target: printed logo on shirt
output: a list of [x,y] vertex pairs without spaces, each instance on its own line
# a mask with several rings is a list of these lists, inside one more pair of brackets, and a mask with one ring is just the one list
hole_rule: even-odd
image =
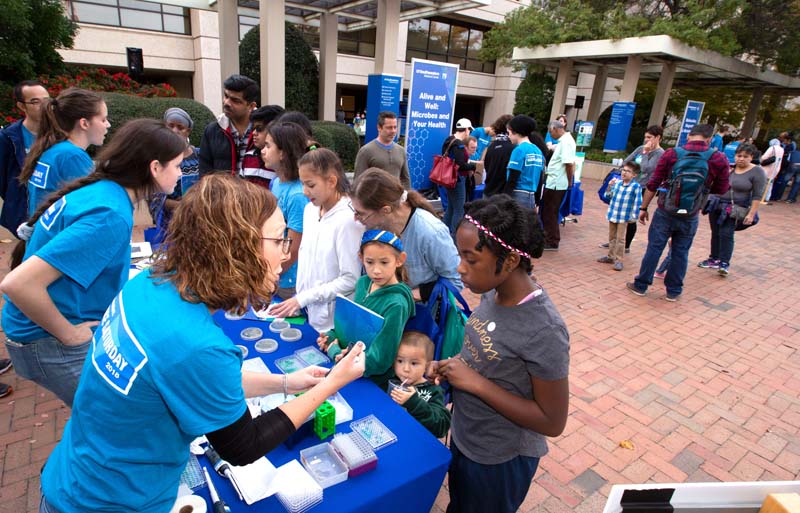
[[425,401],[426,403],[429,402],[432,396],[433,395],[431,390],[429,389],[421,390],[417,389],[417,393],[421,400]]
[[49,175],[50,165],[42,162],[38,161],[28,182],[35,187],[44,189],[46,186],[48,175]]
[[491,321],[486,320],[482,321],[473,315],[467,322],[467,327],[473,329],[480,347],[475,347],[469,337],[465,336],[464,341],[464,345],[472,355],[473,359],[477,362],[481,362],[481,354],[485,355],[486,359],[490,361],[503,361],[499,354],[494,348],[492,335],[487,328]]
[[50,206],[42,215],[39,222],[45,229],[49,231],[59,216],[66,206],[67,202],[66,196],[63,196]]
[[138,340],[130,330],[126,321],[122,297],[122,292],[116,297],[104,315],[100,326],[93,339],[92,362],[95,369],[105,381],[120,393],[127,396],[142,367],[147,363],[148,358]]
[[525,155],[525,167],[543,167],[544,163],[543,156],[540,154],[534,153],[530,153]]

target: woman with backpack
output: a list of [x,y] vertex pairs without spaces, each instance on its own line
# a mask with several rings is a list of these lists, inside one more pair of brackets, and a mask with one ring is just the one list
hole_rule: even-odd
[[[737,229],[742,230],[758,221],[756,216],[767,182],[766,174],[762,168],[752,163],[753,157],[758,150],[752,144],[741,144],[737,149],[735,155],[735,165],[730,174],[730,188],[727,193],[715,196],[718,200],[717,207],[709,212],[709,221],[711,229],[711,250],[708,258],[697,265],[702,268],[717,269],[720,276],[727,276],[734,247],[734,233]],[[742,218],[738,218],[737,211],[741,212]]]

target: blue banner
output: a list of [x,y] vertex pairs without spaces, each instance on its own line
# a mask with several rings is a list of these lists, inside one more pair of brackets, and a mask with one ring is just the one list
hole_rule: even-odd
[[[398,75],[380,74],[372,74],[368,76],[368,84],[366,114],[366,123],[365,142],[369,142],[377,137],[377,124],[378,114],[382,111],[390,111],[395,113],[398,118],[400,117],[400,100],[402,93],[402,85],[403,77]],[[398,137],[400,133],[398,129]]]
[[459,66],[445,63],[416,59],[412,59],[412,65],[406,124],[406,145],[412,188],[419,189],[428,188],[432,185],[428,177],[433,164],[433,157],[441,152],[443,143],[452,132]]
[[704,109],[704,102],[695,101],[689,100],[686,107],[679,135],[677,146],[681,147],[685,145],[687,141],[688,135],[692,128],[699,123]]
[[623,151],[627,151],[627,144],[631,126],[636,106],[636,102],[614,102],[604,146],[604,151],[610,152]]

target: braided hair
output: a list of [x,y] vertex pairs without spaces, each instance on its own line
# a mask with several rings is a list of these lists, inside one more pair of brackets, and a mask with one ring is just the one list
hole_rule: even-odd
[[[470,202],[465,205],[465,213],[485,227],[508,245],[525,252],[535,258],[541,257],[544,247],[544,235],[543,230],[536,214],[533,210],[524,207],[511,197],[504,194],[500,194]],[[499,274],[506,258],[512,252],[478,229],[478,236],[479,242],[475,249],[481,250],[485,247],[497,257],[496,269],[495,274]],[[525,272],[531,273],[534,265],[528,257],[520,255],[520,265]],[[466,219],[462,219],[459,226],[463,223],[470,224]]]

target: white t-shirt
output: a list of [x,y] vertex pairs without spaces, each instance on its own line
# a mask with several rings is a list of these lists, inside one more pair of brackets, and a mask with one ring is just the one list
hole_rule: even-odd
[[566,190],[569,186],[569,182],[566,171],[566,164],[575,164],[576,154],[576,144],[572,136],[569,132],[565,132],[558,140],[558,144],[555,145],[553,154],[547,167],[547,176],[545,188],[553,190]]

